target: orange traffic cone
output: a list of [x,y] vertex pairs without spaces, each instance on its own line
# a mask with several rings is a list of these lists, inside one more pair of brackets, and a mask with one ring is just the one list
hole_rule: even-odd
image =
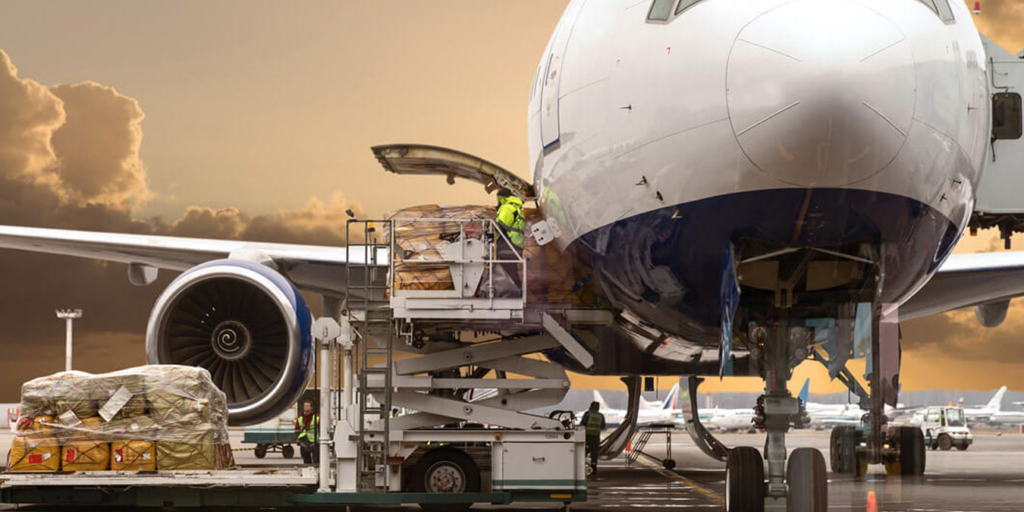
[[870,490],[867,497],[867,507],[866,512],[878,512],[877,504],[876,500],[876,496],[874,492]]
[[632,443],[630,438],[627,442],[627,445],[625,449],[627,452],[631,452],[632,450]]

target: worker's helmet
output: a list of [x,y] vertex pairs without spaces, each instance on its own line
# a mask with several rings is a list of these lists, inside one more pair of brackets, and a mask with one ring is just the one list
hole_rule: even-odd
[[501,188],[496,195],[500,198],[505,198],[510,197],[513,195],[511,191],[509,189],[505,188]]

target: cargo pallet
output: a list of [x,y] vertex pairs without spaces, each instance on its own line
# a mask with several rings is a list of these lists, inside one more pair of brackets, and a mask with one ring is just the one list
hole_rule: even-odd
[[[551,502],[565,505],[586,500],[585,433],[570,421],[521,412],[561,402],[570,386],[563,367],[527,356],[553,349],[564,349],[586,367],[593,365],[592,354],[566,330],[573,324],[610,323],[610,312],[526,305],[526,260],[519,253],[515,260],[500,261],[485,241],[466,236],[466,224],[475,223],[492,232],[495,240],[506,236],[491,220],[415,219],[411,221],[459,224],[460,237],[451,243],[440,260],[403,261],[392,239],[381,239],[375,227],[386,227],[384,233],[395,233],[393,221],[348,221],[348,239],[366,241],[346,247],[348,262],[360,262],[358,267],[346,265],[347,301],[324,297],[324,316],[312,324],[313,337],[318,341],[320,408],[319,467],[244,468],[210,471],[0,473],[0,502],[14,504],[69,504],[143,507],[374,505],[420,504],[428,506],[482,503]],[[417,325],[458,323],[485,331],[501,326],[513,335],[486,342],[447,344],[444,349],[424,351],[410,335],[414,321]],[[457,285],[453,290],[403,290],[396,286],[396,265],[447,264]],[[514,297],[496,298],[493,286],[494,267],[512,262],[520,266],[522,293]],[[396,339],[419,356],[396,361],[392,357]],[[469,399],[466,389],[493,389],[492,396]],[[487,482],[475,460],[467,464],[472,450],[490,470]],[[410,477],[425,459],[432,463],[418,481]],[[486,272],[491,283],[486,297],[476,292]],[[419,487],[441,485],[429,493]],[[449,492],[454,479],[460,492]]]

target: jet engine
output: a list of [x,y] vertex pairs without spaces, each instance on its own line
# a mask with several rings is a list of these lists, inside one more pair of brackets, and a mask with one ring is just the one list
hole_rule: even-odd
[[307,304],[294,285],[278,272],[266,266],[244,260],[217,260],[197,266],[185,272],[172,282],[157,300],[149,319],[146,341],[147,360],[151,364],[173,364],[199,366],[209,370],[214,383],[226,394],[230,425],[252,425],[275,418],[298,400],[313,375],[315,349],[310,336],[312,319]]
[[982,304],[975,307],[975,311],[976,317],[980,324],[987,328],[993,328],[999,326],[1006,318],[1009,304],[1009,300],[1001,301]]

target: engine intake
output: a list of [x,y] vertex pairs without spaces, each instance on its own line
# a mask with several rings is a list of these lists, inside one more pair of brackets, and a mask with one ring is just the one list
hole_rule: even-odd
[[173,281],[157,300],[148,323],[146,345],[147,359],[150,364],[177,364],[203,367],[209,371],[215,384],[226,393],[230,425],[251,425],[273,419],[297,401],[313,376],[314,348],[310,335],[311,316],[305,301],[294,286],[280,274],[268,267],[247,261],[217,260],[190,269]]

